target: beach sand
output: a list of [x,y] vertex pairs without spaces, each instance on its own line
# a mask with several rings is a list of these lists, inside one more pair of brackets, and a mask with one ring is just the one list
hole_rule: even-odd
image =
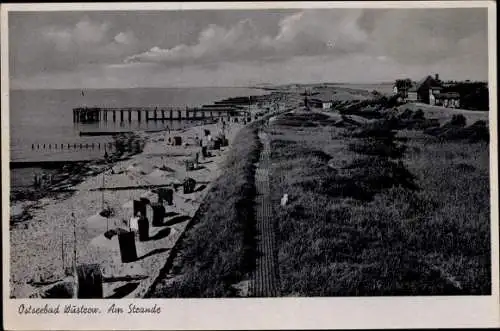
[[[195,137],[202,137],[204,128],[210,130],[213,137],[220,131],[221,123],[193,127],[179,131],[151,133],[140,132],[146,141],[143,151],[127,160],[117,162],[105,172],[88,178],[74,187],[75,193],[64,199],[48,197],[39,200],[35,208],[30,209],[32,219],[11,227],[10,246],[10,296],[16,298],[37,297],[55,282],[72,282],[72,276],[66,276],[64,270],[72,267],[74,259],[74,226],[75,222],[77,263],[100,263],[104,279],[103,289],[105,298],[141,298],[153,282],[166,262],[171,249],[179,238],[210,188],[210,183],[219,176],[229,147],[211,151],[214,156],[204,160],[200,156],[200,168],[186,173],[184,161],[193,157],[201,148],[193,142]],[[155,202],[158,196],[149,189],[98,190],[104,185],[105,189],[132,186],[181,184],[187,175],[198,182],[195,193],[183,194],[181,188],[174,193],[174,206],[166,206],[165,226],[151,228],[151,214],[149,218],[151,240],[144,242],[136,242],[138,260],[130,263],[121,263],[117,235],[108,240],[103,234],[108,229],[119,228],[128,229],[127,221],[132,215],[132,201],[144,196]],[[107,220],[97,215],[103,209],[103,198],[106,205],[115,210],[115,215]],[[232,123],[225,133],[230,143],[242,124]],[[180,136],[184,146],[167,146],[168,137]]]

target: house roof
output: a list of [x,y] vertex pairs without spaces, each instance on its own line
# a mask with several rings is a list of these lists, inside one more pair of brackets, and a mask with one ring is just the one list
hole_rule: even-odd
[[442,88],[436,84],[439,84],[432,76],[428,75],[417,82],[407,91],[411,92],[415,92],[419,90],[425,82],[426,83],[430,78],[431,82],[432,88],[436,89],[437,88]]
[[312,96],[310,99],[314,101],[325,102],[331,102],[333,99],[333,92],[323,92],[323,91],[319,93]]

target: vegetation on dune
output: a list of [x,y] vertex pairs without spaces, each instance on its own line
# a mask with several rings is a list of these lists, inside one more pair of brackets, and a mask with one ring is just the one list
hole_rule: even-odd
[[[443,295],[469,294],[482,295],[491,293],[490,254],[488,124],[482,120],[468,126],[462,115],[458,114],[442,125],[420,109],[399,111],[392,104],[397,101],[377,95],[375,100],[338,102],[343,120],[315,112],[295,112],[277,116],[267,130],[271,138],[271,191],[276,221],[277,251],[282,295],[309,296]],[[181,242],[180,253],[169,270],[173,277],[162,281],[155,289],[154,297],[233,297],[238,295],[236,287],[256,265],[254,203],[255,194],[254,175],[261,147],[255,130],[247,127],[237,137],[222,176],[215,183]],[[289,195],[287,205],[279,206],[284,193]]]
[[300,113],[294,114],[290,113],[279,116],[275,123],[278,125],[283,125],[295,127],[316,127],[320,126],[331,125],[336,122],[328,116],[323,114],[317,113]]
[[466,126],[466,118],[462,115],[453,115],[451,120],[440,127],[434,127],[424,130],[425,133],[437,137],[442,141],[451,140],[465,140],[471,142],[489,141],[489,129],[486,121],[477,121],[470,126]]
[[402,157],[405,151],[406,147],[405,145],[396,143],[393,139],[380,139],[368,138],[362,141],[357,141],[349,144],[349,149],[354,152],[361,154],[370,155],[378,155],[390,158],[398,158]]
[[[274,204],[278,204],[282,194],[287,193],[289,197],[287,206],[275,209],[278,228],[278,254],[282,294],[304,296],[490,294],[489,199],[488,150],[486,142],[470,143],[436,140],[431,137],[424,141],[407,139],[405,146],[393,134],[404,120],[425,120],[420,113],[414,112],[403,118],[386,119],[366,124],[357,129],[337,129],[337,135],[324,135],[317,129],[306,129],[303,135],[298,135],[293,124],[289,126],[279,122],[272,128],[272,163],[271,183]],[[300,119],[288,116],[289,123]]]
[[181,242],[180,250],[181,254],[174,264],[173,272],[176,277],[170,281],[166,279],[161,283],[157,285],[153,297],[198,297],[202,298],[211,297],[231,297],[236,296],[236,291],[232,286],[243,280],[246,273],[254,269],[256,256],[254,239],[256,230],[254,217],[253,202],[256,192],[254,179],[255,165],[259,158],[261,147],[256,130],[251,128],[244,128],[237,134],[224,168],[223,175],[217,179],[200,208],[193,221],[192,228],[187,230]]

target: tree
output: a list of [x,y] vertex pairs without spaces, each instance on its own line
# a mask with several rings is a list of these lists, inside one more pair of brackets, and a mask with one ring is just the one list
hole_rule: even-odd
[[408,78],[404,79],[400,79],[396,80],[396,86],[399,92],[401,90],[406,90],[410,88],[412,85],[412,80]]

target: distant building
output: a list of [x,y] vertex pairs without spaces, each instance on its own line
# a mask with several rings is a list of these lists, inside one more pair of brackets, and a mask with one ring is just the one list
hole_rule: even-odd
[[419,102],[426,103],[432,105],[436,105],[436,98],[440,93],[442,89],[441,83],[437,74],[433,77],[429,75],[413,85],[412,87],[408,89],[407,96],[407,101]]
[[331,109],[333,104],[333,94],[331,93],[325,92],[321,92],[311,96],[308,100],[310,106],[316,108],[327,109]]
[[460,97],[459,93],[455,92],[444,92],[446,93],[441,93],[436,96],[436,102],[435,104],[440,106],[452,108],[460,108]]
[[440,81],[438,73],[433,77],[429,75],[417,82],[413,82],[409,79],[398,79],[393,86],[393,95],[399,95],[405,102],[419,102],[433,105],[437,105],[445,107],[456,108],[460,108],[460,95],[458,92],[449,90],[455,90],[456,82],[449,81],[447,82]]

